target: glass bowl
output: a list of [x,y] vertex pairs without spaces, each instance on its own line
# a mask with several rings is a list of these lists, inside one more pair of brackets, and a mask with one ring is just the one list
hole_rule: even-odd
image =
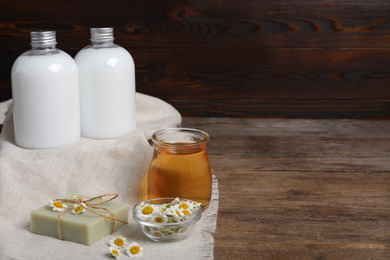
[[158,198],[143,201],[137,204],[133,208],[133,219],[140,225],[141,229],[145,235],[154,241],[164,241],[179,240],[188,236],[198,220],[201,218],[202,209],[201,204],[191,200],[176,198]]

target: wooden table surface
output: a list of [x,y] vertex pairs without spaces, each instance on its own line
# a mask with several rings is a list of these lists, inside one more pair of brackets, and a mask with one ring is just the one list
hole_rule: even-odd
[[390,121],[254,119],[231,118],[183,118],[183,126],[203,129],[209,133],[211,137],[208,149],[210,162],[218,179],[220,196],[214,254],[216,259],[390,259]]
[[212,118],[183,118],[182,126],[202,129],[208,132],[211,138],[208,148],[210,161],[219,185],[219,206],[214,253],[215,259],[390,259],[390,121],[340,120]]

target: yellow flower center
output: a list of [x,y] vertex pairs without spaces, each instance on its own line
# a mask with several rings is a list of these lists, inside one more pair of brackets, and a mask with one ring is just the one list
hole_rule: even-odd
[[182,211],[185,215],[190,215],[191,213],[187,210],[186,209]]
[[81,212],[84,208],[82,206],[78,206],[73,210],[76,212]]
[[186,203],[182,204],[179,206],[179,208],[186,209],[188,208],[188,204],[184,204]]
[[52,204],[56,207],[59,208],[63,208],[63,204],[57,201],[56,201]]
[[136,245],[134,247],[133,245],[130,249],[130,253],[134,255],[139,253],[140,251],[140,247]]
[[163,218],[161,217],[156,217],[155,220],[156,223],[163,223]]
[[147,207],[143,208],[142,213],[146,215],[148,215],[152,213],[153,212],[153,208],[150,206],[145,206]]
[[116,257],[119,257],[119,252],[115,250],[112,250],[112,255]]
[[124,245],[124,240],[120,238],[116,238],[118,239],[115,239],[114,244],[120,247]]

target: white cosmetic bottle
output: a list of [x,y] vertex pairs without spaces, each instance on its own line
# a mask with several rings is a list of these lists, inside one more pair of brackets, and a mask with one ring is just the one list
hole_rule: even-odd
[[31,41],[32,49],[24,53],[16,59],[12,67],[11,74],[13,106],[15,141],[16,145],[24,148],[37,149],[41,149],[54,148],[73,144],[79,141],[81,136],[80,129],[80,118],[78,69],[76,64],[70,55],[56,48],[56,31],[31,31]]
[[133,59],[129,52],[125,49],[113,43],[114,39],[113,32],[113,28],[91,28],[91,44],[78,52],[75,59],[79,69],[81,124],[81,133],[83,137],[98,139],[116,138],[124,135],[132,131],[136,128],[135,88],[135,67]]

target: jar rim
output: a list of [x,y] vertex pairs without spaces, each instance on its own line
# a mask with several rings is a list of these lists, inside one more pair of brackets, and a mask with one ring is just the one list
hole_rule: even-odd
[[[165,147],[170,147],[174,146],[180,148],[184,148],[195,147],[203,144],[207,144],[209,140],[209,135],[205,131],[197,129],[189,128],[164,128],[166,129],[162,129],[155,131],[152,135],[152,140],[154,144]],[[161,136],[164,134],[171,134],[173,133],[183,133],[196,135],[200,136],[199,140],[198,140],[191,142],[172,142],[161,140]]]

